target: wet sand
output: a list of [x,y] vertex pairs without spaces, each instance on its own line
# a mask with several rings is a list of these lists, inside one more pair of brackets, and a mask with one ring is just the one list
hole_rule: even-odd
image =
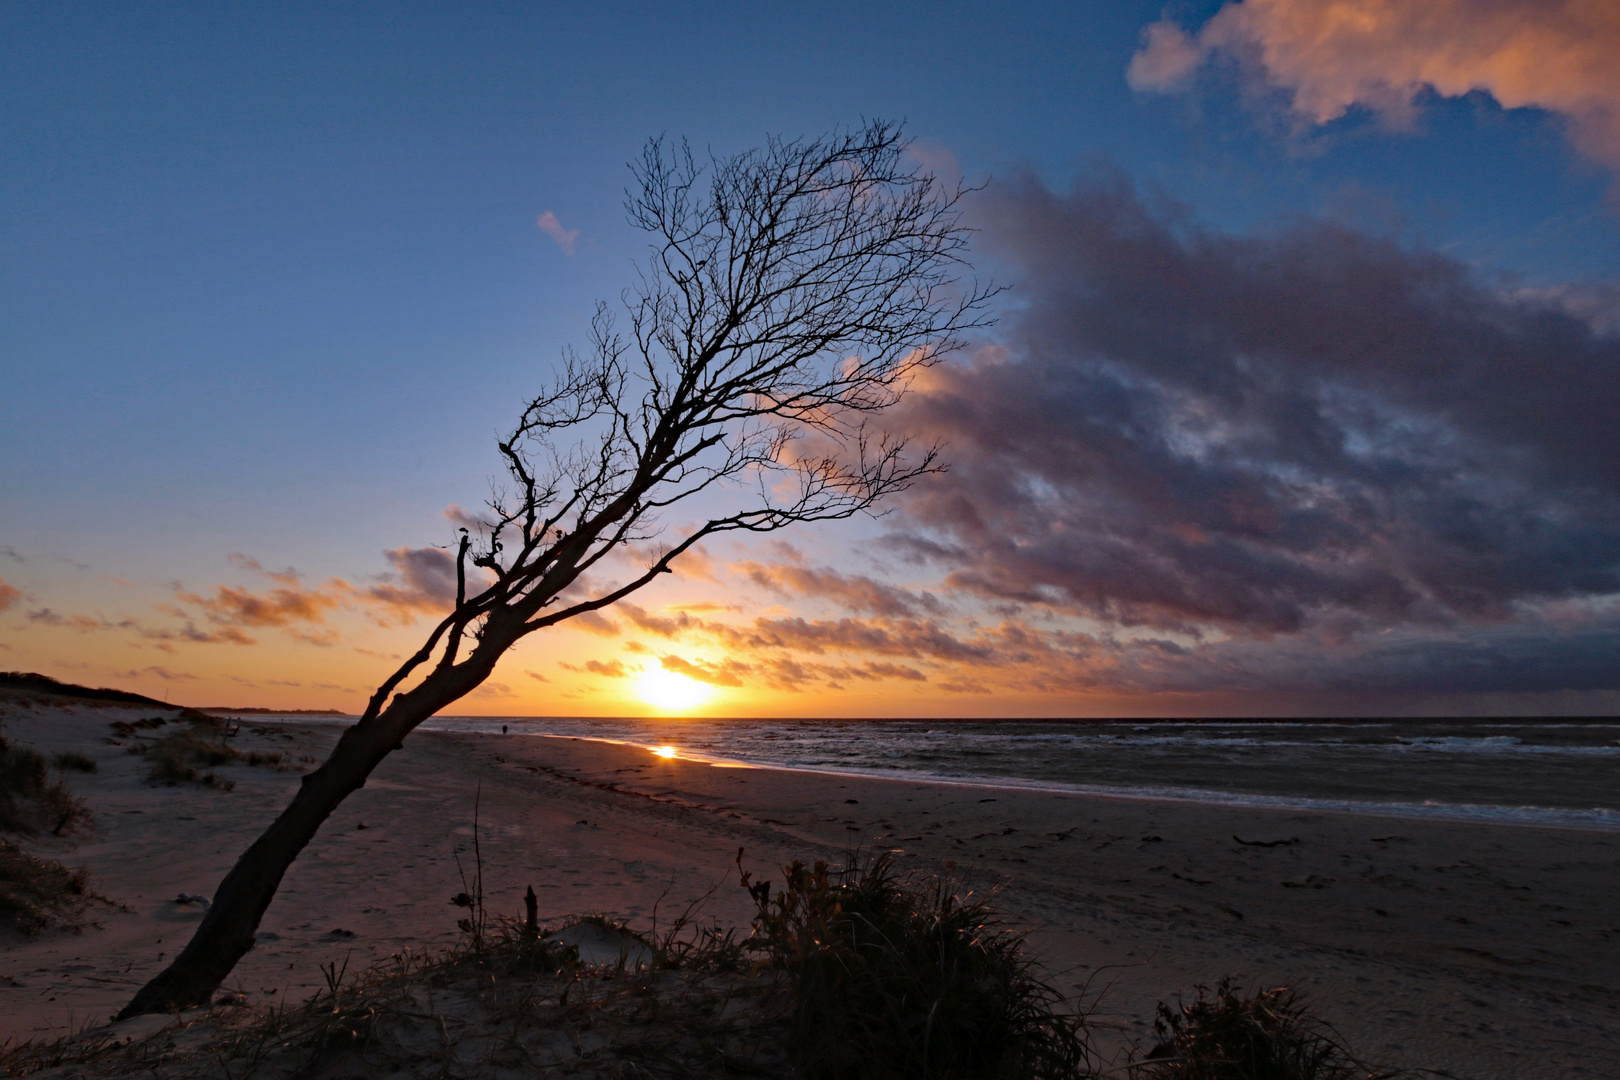
[[[404,949],[437,949],[457,939],[451,896],[462,890],[455,852],[468,874],[476,792],[489,907],[517,917],[526,885],[539,893],[543,919],[599,911],[645,927],[711,892],[705,910],[726,923],[744,924],[750,908],[731,865],[739,847],[757,876],[790,859],[836,858],[852,842],[896,848],[921,869],[952,865],[975,889],[998,888],[1002,909],[1025,926],[1058,987],[1093,998],[1103,1042],[1148,1036],[1154,1004],[1230,974],[1247,986],[1296,984],[1363,1056],[1473,1078],[1615,1076],[1620,1047],[1620,835],[1604,832],[1217,807],[715,766],[587,740],[416,733],[332,819],[289,873],[252,950],[228,982],[259,1002],[306,995],[322,983],[322,963],[362,965]],[[150,715],[150,710],[6,708],[5,734],[49,753],[71,748],[97,757],[102,771],[71,780],[97,814],[94,836],[37,842],[36,849],[90,869],[97,888],[130,910],[99,909],[95,928],[0,942],[0,1032],[25,1039],[104,1019],[184,943],[201,910],[174,900],[181,892],[210,894],[230,863],[292,794],[298,773],[226,765],[235,790],[154,787],[141,780],[142,760],[104,742],[110,720]],[[319,758],[335,736],[334,728],[244,723],[237,745]]]

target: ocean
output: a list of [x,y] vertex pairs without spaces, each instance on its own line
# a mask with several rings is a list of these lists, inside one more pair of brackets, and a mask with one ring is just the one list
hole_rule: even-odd
[[439,717],[423,730],[498,732],[505,723],[513,734],[601,739],[648,747],[671,747],[680,756],[725,763],[897,777],[988,787],[1022,787],[1132,798],[1561,826],[1620,831],[1620,720],[1605,718],[1542,720],[1403,720],[1041,721],[590,719]]

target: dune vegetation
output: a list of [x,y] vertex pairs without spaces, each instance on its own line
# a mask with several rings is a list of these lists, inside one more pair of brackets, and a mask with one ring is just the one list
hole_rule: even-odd
[[[10,742],[0,735],[0,833],[26,836],[44,833],[57,836],[90,826],[90,813],[84,802],[73,793],[59,772],[71,769],[85,772],[82,755],[59,756],[55,777],[46,758],[36,750]],[[0,929],[31,935],[57,925],[72,925],[92,896],[84,871],[72,870],[56,860],[29,854],[12,838],[0,834]]]
[[1274,989],[1243,997],[1227,984],[1177,1010],[1161,1004],[1157,1044],[1136,1049],[1123,1064],[1106,1065],[1094,1049],[1084,1004],[1068,1001],[1045,980],[1021,933],[999,916],[992,898],[964,892],[951,876],[899,872],[889,852],[854,853],[839,865],[793,863],[775,885],[738,870],[757,912],[747,930],[720,927],[694,910],[642,934],[600,916],[571,920],[553,928],[486,912],[478,872],[455,902],[464,910],[461,944],[438,955],[403,953],[368,971],[352,973],[337,962],[325,967],[325,987],[305,1002],[254,1008],[242,993],[224,992],[209,1006],[166,1017],[143,1017],[50,1042],[15,1044],[0,1055],[0,1073],[17,1078],[50,1069],[53,1077],[245,1078],[344,1077],[796,1077],[805,1080],[1046,1080],[1123,1075],[1142,1080],[1336,1080],[1395,1076],[1360,1064],[1290,990]]

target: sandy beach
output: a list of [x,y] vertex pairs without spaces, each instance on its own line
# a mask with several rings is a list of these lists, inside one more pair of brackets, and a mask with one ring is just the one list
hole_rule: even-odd
[[[525,887],[535,887],[543,920],[595,911],[645,927],[708,895],[704,910],[725,923],[745,923],[749,908],[732,866],[739,848],[757,876],[790,859],[837,858],[852,842],[898,849],[918,868],[953,867],[974,889],[998,889],[1002,910],[1031,930],[1031,944],[1063,990],[1087,995],[1105,1046],[1148,1035],[1154,1004],[1230,974],[1245,986],[1298,985],[1364,1057],[1471,1078],[1616,1076],[1620,1049],[1620,835],[1607,832],[1229,808],[714,765],[581,739],[416,733],[330,821],[290,872],[249,954],[227,984],[258,1002],[305,996],[322,983],[321,964],[362,966],[404,949],[431,950],[455,941],[460,864],[469,874],[476,798],[485,885],[492,909],[518,917]],[[93,835],[32,841],[31,849],[89,869],[95,888],[121,907],[96,906],[82,932],[4,938],[0,953],[0,1034],[26,1040],[105,1020],[184,943],[201,910],[179,894],[211,894],[230,863],[292,793],[299,773],[233,764],[219,769],[235,789],[147,784],[142,759],[109,742],[111,721],[153,715],[152,709],[18,706],[4,705],[5,736],[50,754],[69,749],[95,757],[100,771],[71,780],[96,815]],[[246,721],[235,744],[318,760],[335,737],[336,727]]]

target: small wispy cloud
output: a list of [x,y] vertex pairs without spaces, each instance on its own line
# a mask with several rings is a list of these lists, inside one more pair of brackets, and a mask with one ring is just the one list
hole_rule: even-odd
[[82,633],[87,633],[104,628],[102,620],[82,615],[64,615],[48,607],[44,607],[27,613],[27,620],[37,625],[64,627],[70,628]]
[[169,681],[177,681],[194,680],[198,677],[188,673],[174,672],[162,667],[153,665],[145,668],[116,673],[120,678],[134,678],[153,677]]
[[553,211],[548,210],[539,215],[537,223],[540,230],[548,235],[557,245],[564,255],[571,257],[575,254],[576,242],[581,232],[577,229],[569,230],[564,227]]
[[616,659],[601,661],[592,659],[587,661],[582,665],[575,665],[565,662],[559,661],[559,666],[566,670],[577,673],[589,673],[608,678],[623,678],[628,674],[622,662]]

